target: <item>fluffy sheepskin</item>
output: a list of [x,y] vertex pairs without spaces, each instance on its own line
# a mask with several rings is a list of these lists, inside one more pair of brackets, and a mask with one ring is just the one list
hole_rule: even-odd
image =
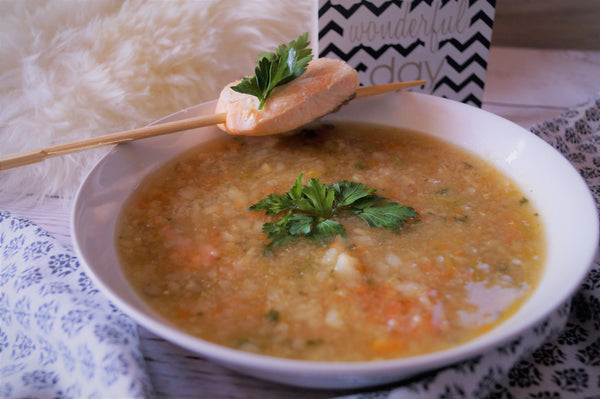
[[[260,51],[272,51],[279,44],[297,38],[300,34],[313,28],[316,17],[316,2],[309,0],[125,0],[74,1],[70,0],[21,0],[0,3],[0,155],[63,143],[142,126],[178,110],[216,98],[225,83],[253,73],[255,60]],[[21,193],[40,198],[45,195],[72,196],[82,179],[96,161],[108,149],[97,149],[50,159],[38,164],[0,172],[0,194]]]

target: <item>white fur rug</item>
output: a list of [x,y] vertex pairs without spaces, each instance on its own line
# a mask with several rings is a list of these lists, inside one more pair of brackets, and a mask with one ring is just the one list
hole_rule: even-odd
[[[316,18],[316,3],[308,0],[79,0],[1,0],[0,5],[0,155],[78,140],[94,136],[140,127],[178,110],[216,98],[224,84],[246,75],[252,75],[259,51],[269,51],[311,29]],[[46,195],[72,196],[87,171],[107,149],[100,149],[50,159],[41,163],[0,172],[0,194],[25,194],[37,199]]]

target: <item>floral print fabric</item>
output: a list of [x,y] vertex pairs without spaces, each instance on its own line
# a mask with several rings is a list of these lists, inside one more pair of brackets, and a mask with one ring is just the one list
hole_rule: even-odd
[[91,281],[83,272],[75,255],[42,229],[29,221],[5,211],[0,211],[0,398],[67,398],[146,397],[151,390],[139,344],[137,327],[133,321],[113,306],[93,285]]

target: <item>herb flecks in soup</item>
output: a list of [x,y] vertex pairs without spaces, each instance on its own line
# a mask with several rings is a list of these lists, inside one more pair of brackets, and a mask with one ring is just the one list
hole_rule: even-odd
[[[403,357],[445,349],[473,339],[497,325],[513,313],[532,292],[541,273],[545,247],[542,224],[533,207],[514,182],[474,155],[429,136],[377,126],[343,124],[322,126],[294,134],[258,137],[224,137],[202,145],[172,162],[143,182],[123,208],[117,231],[117,244],[124,271],[133,286],[152,308],[182,330],[217,344],[273,356],[312,360],[357,361]],[[329,185],[342,181],[355,181],[377,189],[377,194],[399,204],[408,204],[420,214],[417,220],[396,229],[372,228],[355,215],[338,214],[335,220],[344,226],[345,234],[322,246],[304,238],[269,251],[264,249],[270,240],[262,231],[263,224],[276,222],[279,217],[248,209],[271,193],[285,193],[301,172],[305,185],[311,177]]]

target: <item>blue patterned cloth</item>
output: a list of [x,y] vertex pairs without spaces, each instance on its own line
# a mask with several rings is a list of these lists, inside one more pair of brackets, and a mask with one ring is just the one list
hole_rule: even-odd
[[0,211],[0,398],[138,398],[151,396],[151,388],[140,347],[136,323],[113,306],[93,285],[91,280],[84,274],[74,253],[36,225],[7,211]]

